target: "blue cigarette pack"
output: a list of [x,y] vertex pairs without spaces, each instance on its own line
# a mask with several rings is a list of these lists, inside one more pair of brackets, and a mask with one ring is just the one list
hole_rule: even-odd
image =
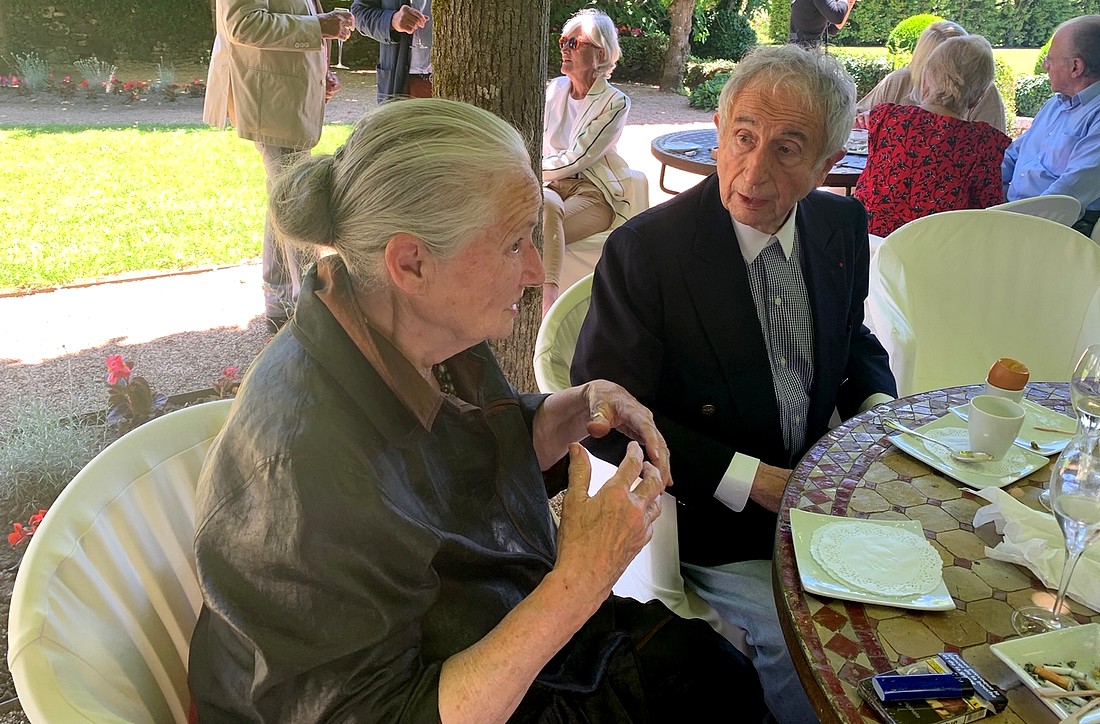
[[879,699],[884,702],[889,702],[922,699],[948,699],[965,697],[974,691],[970,683],[952,673],[904,674],[891,673],[872,676],[872,686]]

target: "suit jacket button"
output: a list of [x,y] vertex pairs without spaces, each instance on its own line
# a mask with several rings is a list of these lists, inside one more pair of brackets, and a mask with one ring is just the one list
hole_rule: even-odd
[[707,403],[703,405],[700,410],[702,415],[709,416],[715,414],[716,410],[715,405]]

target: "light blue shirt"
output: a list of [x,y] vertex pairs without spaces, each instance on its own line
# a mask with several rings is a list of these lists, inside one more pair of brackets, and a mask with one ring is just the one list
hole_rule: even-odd
[[1006,188],[1006,198],[1010,201],[1044,195],[1063,194],[1077,198],[1085,210],[1100,210],[1100,82],[1095,82],[1071,98],[1058,93],[1045,103],[1036,116],[1030,128],[1012,143],[1005,154],[1002,166],[1002,179]]

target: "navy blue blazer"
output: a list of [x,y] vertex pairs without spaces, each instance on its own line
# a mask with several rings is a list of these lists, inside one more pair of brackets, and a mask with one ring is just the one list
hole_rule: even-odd
[[[717,175],[712,175],[690,190],[630,220],[611,234],[595,271],[591,305],[579,337],[570,373],[574,384],[601,377],[621,384],[651,409],[669,445],[674,486],[668,491],[677,497],[682,560],[703,565],[772,557],[776,517],[750,500],[741,514],[732,511],[712,497],[734,453],[743,452],[777,467],[790,468],[806,451],[785,451],[766,349],[743,260],[728,211],[721,204]],[[813,315],[815,368],[806,427],[806,450],[826,432],[834,407],[844,419],[856,413],[860,404],[874,392],[897,395],[886,352],[863,323],[869,261],[866,214],[857,200],[815,190],[798,204],[796,221],[803,252],[803,270]],[[600,458],[618,462],[625,451],[626,439],[617,434],[587,444]]]
[[354,0],[350,9],[355,18],[356,28],[364,35],[377,40],[380,44],[377,71],[377,97],[379,103],[398,95],[404,95],[407,91],[412,35],[394,30],[391,24],[393,15],[404,5],[409,4],[406,0]]

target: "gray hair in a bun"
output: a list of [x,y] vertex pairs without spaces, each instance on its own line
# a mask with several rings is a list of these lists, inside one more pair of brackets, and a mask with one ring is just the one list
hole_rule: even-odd
[[366,289],[376,288],[383,280],[383,253],[389,240],[399,234],[410,234],[422,240],[431,253],[446,260],[498,219],[503,191],[520,183],[531,185],[533,199],[539,190],[522,137],[511,125],[493,114],[468,104],[439,98],[399,100],[384,104],[361,119],[346,142],[332,155],[316,155],[294,165],[281,175],[272,191],[269,203],[276,228],[292,243],[333,249],[342,257],[353,278]]

